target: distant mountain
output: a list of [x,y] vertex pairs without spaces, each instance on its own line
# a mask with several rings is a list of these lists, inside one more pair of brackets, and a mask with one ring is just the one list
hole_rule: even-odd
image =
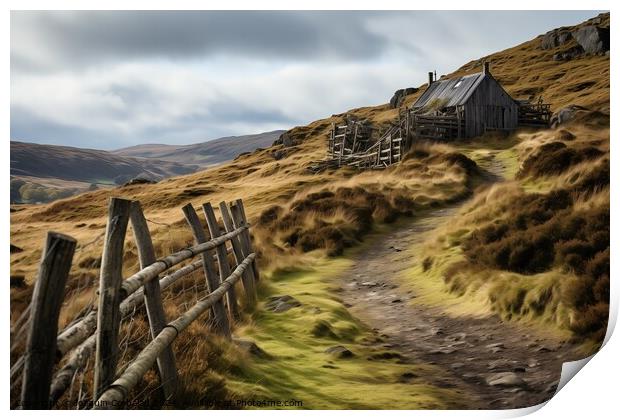
[[109,151],[11,141],[10,159],[11,191],[11,203],[24,203],[48,202],[90,190],[122,184],[134,178],[143,178],[155,181],[165,178],[193,173],[202,168],[225,162],[233,159],[240,154],[271,146],[284,131],[279,130],[260,134],[226,137],[206,142],[189,145],[144,144],[113,151]]
[[101,184],[117,184],[121,178],[129,179],[139,175],[156,180],[173,176],[192,173],[198,169],[198,165],[188,165],[163,160],[123,157],[107,151],[62,146],[48,145],[11,141],[11,165],[10,172],[12,176],[24,176],[42,178],[56,178],[71,181],[77,181]]
[[198,165],[202,167],[211,166],[231,160],[240,154],[271,146],[285,130],[277,130],[258,134],[225,137],[201,143],[177,146],[162,144],[144,144],[116,150],[112,152],[121,156],[137,158],[155,158],[172,162]]
[[199,169],[198,165],[185,164],[163,160],[125,157],[110,152],[99,150],[11,141],[10,148],[11,202],[19,203],[46,202],[70,196],[87,190],[122,184],[137,177],[155,181],[172,176],[190,174]]

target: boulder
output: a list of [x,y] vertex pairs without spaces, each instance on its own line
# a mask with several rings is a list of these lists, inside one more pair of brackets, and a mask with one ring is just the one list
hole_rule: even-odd
[[610,33],[609,28],[598,27],[592,25],[583,27],[573,32],[572,35],[587,54],[600,54],[604,53],[610,49]]
[[396,90],[394,94],[390,100],[390,107],[394,109],[395,108],[397,108],[402,105],[402,103],[405,97],[412,94],[416,93],[418,90],[417,88],[410,87],[408,88]]
[[127,186],[145,184],[153,184],[157,183],[157,181],[151,178],[144,176],[137,176],[124,183],[123,186]]
[[570,41],[573,37],[570,31],[560,28],[561,29],[556,29],[546,33],[543,37],[541,44],[542,49],[549,50],[563,45]]
[[270,356],[254,342],[249,340],[237,338],[233,338],[234,344],[245,351],[254,356],[262,358],[267,358]]
[[498,343],[494,343],[486,345],[485,347],[489,349],[498,348],[505,349],[505,345],[501,342],[496,342]]
[[333,330],[331,325],[328,321],[322,320],[318,320],[314,325],[311,330],[311,334],[315,337],[320,338],[329,338],[336,339],[338,338],[337,334]]
[[289,310],[292,308],[301,306],[300,302],[294,298],[288,295],[282,296],[275,296],[271,297],[265,305],[265,309],[278,313],[284,312]]
[[354,355],[354,353],[345,347],[341,345],[337,345],[329,347],[325,351],[325,353],[329,354],[337,358],[343,359],[346,358],[352,358]]
[[579,112],[585,111],[585,108],[573,104],[559,110],[555,112],[552,116],[550,120],[551,127],[555,128],[572,120],[577,116]]
[[273,146],[282,145],[285,147],[289,147],[298,144],[288,132],[286,132],[281,134],[277,140],[273,143]]
[[527,385],[525,381],[519,376],[513,372],[501,372],[487,376],[486,380],[487,384],[491,386],[514,387],[523,387]]
[[499,359],[488,362],[487,366],[489,370],[503,369],[503,370],[508,366],[510,365],[510,361],[506,359]]

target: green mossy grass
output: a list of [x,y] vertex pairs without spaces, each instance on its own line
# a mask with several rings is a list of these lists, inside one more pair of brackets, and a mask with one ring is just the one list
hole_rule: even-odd
[[[262,296],[291,295],[303,305],[279,314],[259,308],[250,324],[239,331],[239,335],[252,340],[268,354],[269,358],[256,358],[244,368],[242,373],[226,378],[230,388],[241,398],[285,400],[293,399],[303,401],[303,408],[310,409],[442,409],[449,408],[465,397],[458,392],[433,386],[425,378],[435,378],[442,373],[435,366],[418,364],[404,364],[397,359],[381,360],[368,360],[377,349],[368,345],[380,339],[351,315],[336,296],[333,280],[354,262],[349,256],[360,248],[346,253],[344,257],[319,261],[310,269],[280,270],[263,277]],[[341,358],[325,353],[326,348],[340,344],[353,352],[353,357]],[[330,334],[316,334],[317,325],[329,326]],[[403,381],[401,376],[406,373],[413,373],[415,378]]]

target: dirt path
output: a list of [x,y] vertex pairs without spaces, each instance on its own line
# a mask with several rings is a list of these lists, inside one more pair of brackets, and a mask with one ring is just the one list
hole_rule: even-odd
[[433,228],[447,222],[459,207],[452,207],[434,211],[426,217],[408,224],[396,231],[382,236],[356,257],[356,264],[341,277],[341,298],[352,314],[376,331],[385,340],[373,346],[398,352],[408,361],[435,365],[444,373],[428,380],[432,384],[461,391],[463,402],[457,408],[500,409],[526,407],[548,400],[554,393],[560,376],[562,362],[577,359],[572,345],[537,336],[523,326],[503,321],[498,316],[478,317],[456,317],[445,314],[440,309],[416,303],[415,295],[403,296],[395,294],[395,288],[400,285],[397,279],[401,272],[411,267],[411,256],[403,251],[424,240]]

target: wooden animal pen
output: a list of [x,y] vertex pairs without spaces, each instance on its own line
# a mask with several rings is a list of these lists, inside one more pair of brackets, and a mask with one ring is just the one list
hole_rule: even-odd
[[393,124],[377,137],[372,135],[379,131],[365,122],[347,119],[342,124],[332,123],[328,143],[328,158],[310,164],[309,170],[316,173],[329,168],[337,168],[344,165],[362,169],[373,168],[384,168],[399,162],[402,158],[406,146],[405,141],[404,126],[399,119],[398,124]]
[[541,127],[547,127],[549,126],[552,113],[551,112],[550,105],[544,103],[541,96],[536,103],[532,103],[528,100],[516,100],[519,106],[518,123],[519,126]]
[[[216,218],[214,210],[209,203],[201,205],[208,228],[208,234],[193,206],[189,203],[182,210],[194,237],[195,245],[157,259],[147,224],[139,202],[112,197],[109,206],[109,212],[101,263],[97,307],[85,307],[73,321],[58,333],[58,322],[68,277],[77,243],[72,237],[52,232],[48,234],[31,303],[11,329],[11,347],[22,338],[26,341],[25,351],[11,367],[11,388],[21,384],[21,397],[15,408],[32,409],[52,409],[72,385],[79,373],[83,374],[89,360],[94,359],[94,378],[89,408],[123,408],[128,401],[130,393],[152,366],[157,365],[162,391],[166,401],[173,401],[181,385],[171,344],[189,325],[203,315],[208,314],[208,322],[213,332],[229,339],[234,325],[239,319],[238,297],[235,290],[236,283],[241,279],[244,297],[249,308],[256,302],[256,287],[259,277],[242,200],[237,200],[231,205],[225,202],[220,203],[221,226]],[[143,306],[152,339],[121,373],[117,374],[119,358],[119,330],[126,317]],[[204,275],[205,296],[197,298],[195,304],[175,320],[168,321],[162,302],[162,291],[202,268]],[[132,226],[141,269],[124,280],[122,273],[125,240],[128,224]],[[230,267],[229,252],[236,263]]]

